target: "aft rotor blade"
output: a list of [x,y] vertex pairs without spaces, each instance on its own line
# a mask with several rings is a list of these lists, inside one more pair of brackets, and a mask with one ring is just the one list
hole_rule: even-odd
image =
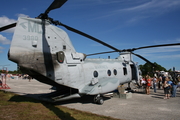
[[11,24],[10,24],[6,26],[4,26],[0,28],[0,32],[11,28],[15,27],[17,23],[13,23]]
[[146,46],[137,48],[129,49],[128,50],[128,51],[132,51],[141,49],[148,48],[159,47],[172,46],[180,45],[180,43],[174,43],[172,44],[164,44],[158,45]]
[[151,65],[155,67],[155,65],[151,62],[145,58],[139,55],[132,52],[131,51],[132,54],[138,57],[151,64]]
[[107,52],[103,52],[90,54],[86,55],[87,56],[91,56],[95,55],[104,54],[116,52],[118,51],[109,51]]
[[49,6],[45,12],[46,16],[51,10],[58,8],[59,8],[68,0],[54,0],[52,4]]
[[87,34],[78,30],[73,28],[61,23],[58,23],[58,25],[60,25],[71,31],[81,35],[90,39],[92,39],[92,40],[101,44],[114,50],[118,52],[119,52],[119,49],[116,48],[102,41]]

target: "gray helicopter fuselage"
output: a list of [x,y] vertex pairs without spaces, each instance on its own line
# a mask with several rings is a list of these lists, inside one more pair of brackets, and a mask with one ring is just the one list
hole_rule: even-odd
[[[42,76],[50,81],[53,81],[54,83],[72,88],[77,89],[79,94],[86,94],[90,95],[101,94],[109,92],[117,89],[118,85],[131,82],[134,78],[138,80],[138,72],[137,67],[131,60],[131,56],[128,52],[121,56],[121,55],[116,59],[92,59],[86,58],[86,54],[76,52],[67,34],[61,29],[57,27],[50,24],[48,20],[44,20],[31,18],[19,18],[16,27],[10,49],[8,54],[9,60],[10,60],[18,64],[19,67],[22,68],[22,72],[28,73],[33,76],[38,75]],[[40,80],[42,82],[44,81]]]

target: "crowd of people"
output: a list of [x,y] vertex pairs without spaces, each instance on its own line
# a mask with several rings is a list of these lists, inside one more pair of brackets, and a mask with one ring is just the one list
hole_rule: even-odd
[[145,87],[145,91],[148,96],[150,93],[150,88],[153,88],[155,94],[157,90],[157,86],[159,90],[160,89],[163,89],[164,91],[164,99],[169,99],[171,97],[176,97],[176,92],[178,87],[180,87],[180,86],[177,85],[180,83],[180,80],[176,81],[178,80],[173,80],[171,76],[167,76],[163,75],[158,77],[154,76],[155,77],[151,77],[148,75],[145,76],[140,79],[140,84],[144,89]]
[[2,85],[6,80],[15,79],[20,79],[18,78],[24,79],[28,79],[30,83],[31,79],[34,79],[32,77],[27,74],[14,74],[16,75],[9,74],[6,72],[2,71],[0,74],[0,85]]

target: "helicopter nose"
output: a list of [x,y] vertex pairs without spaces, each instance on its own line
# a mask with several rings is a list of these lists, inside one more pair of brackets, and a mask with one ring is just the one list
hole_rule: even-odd
[[16,62],[13,58],[10,52],[10,48],[7,55],[8,57],[8,59],[16,63]]
[[19,58],[20,57],[16,56],[17,50],[16,52],[12,52],[11,48],[10,48],[7,55],[9,60],[13,62],[18,63],[19,59]]

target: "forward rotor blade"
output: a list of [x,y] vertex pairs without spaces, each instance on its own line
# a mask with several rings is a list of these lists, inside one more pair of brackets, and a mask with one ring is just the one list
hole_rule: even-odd
[[102,41],[87,34],[78,30],[73,28],[61,23],[58,23],[58,25],[60,25],[71,31],[81,35],[90,39],[92,39],[92,40],[97,42],[101,44],[114,50],[117,52],[121,51],[120,50]]
[[6,26],[4,26],[0,28],[0,32],[11,28],[15,27],[17,23],[13,23],[11,24],[10,24]]
[[54,0],[52,4],[49,6],[45,12],[46,16],[51,10],[58,8],[59,8],[68,0]]
[[149,63],[153,66],[156,67],[154,64],[145,58],[139,55],[132,52],[131,51],[132,54],[140,58]]
[[165,44],[157,45],[147,46],[136,48],[130,49],[127,51],[132,51],[141,49],[148,48],[159,47],[172,46],[180,45],[180,43],[175,43],[171,44]]

